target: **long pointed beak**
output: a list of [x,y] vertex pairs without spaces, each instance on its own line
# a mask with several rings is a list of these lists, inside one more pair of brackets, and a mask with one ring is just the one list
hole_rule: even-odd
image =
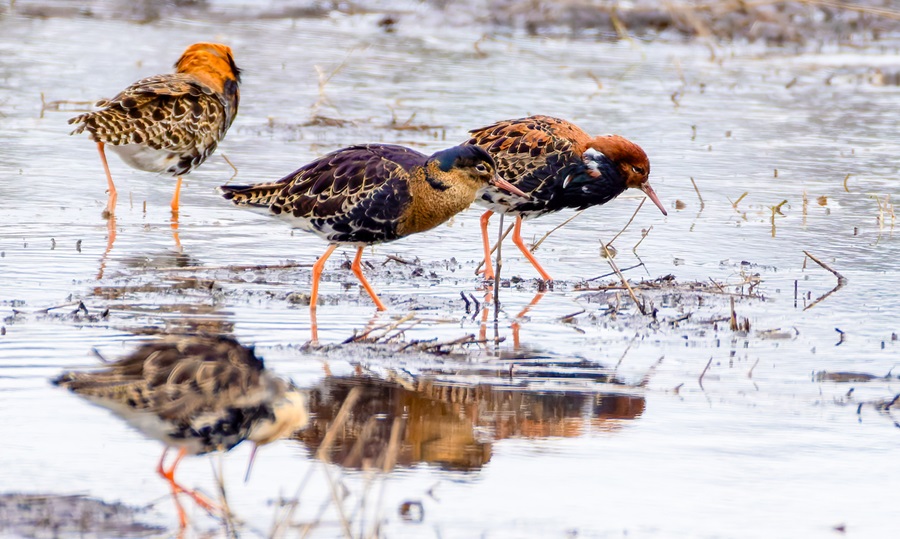
[[259,446],[254,443],[253,446],[248,464],[247,470],[245,474],[245,478],[244,480],[246,484],[249,480],[249,479],[255,457]]
[[528,198],[528,195],[519,189],[509,182],[503,179],[499,176],[495,174],[492,179],[489,183],[492,185],[502,189],[513,194],[524,197]]
[[653,201],[655,205],[659,208],[663,215],[667,215],[667,212],[662,203],[653,189],[648,182],[642,184],[640,189]]

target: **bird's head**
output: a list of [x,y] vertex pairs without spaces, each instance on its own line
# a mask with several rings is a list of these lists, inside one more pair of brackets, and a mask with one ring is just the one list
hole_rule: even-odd
[[523,197],[527,195],[507,181],[497,176],[496,163],[489,153],[479,146],[468,144],[463,144],[436,153],[430,157],[427,165],[439,170],[443,175],[448,174],[453,176],[458,180],[470,184],[476,189],[491,185]]
[[[290,436],[296,432],[303,429],[308,425],[310,420],[308,398],[308,392],[302,391],[290,385],[273,405],[273,416],[271,420],[258,422],[246,438],[253,443],[253,447],[245,475],[245,482],[249,480],[257,449],[261,446]],[[274,384],[279,385],[286,382],[278,379]]]
[[626,188],[640,189],[650,198],[663,214],[667,216],[667,211],[652,188],[649,183],[650,165],[648,157],[640,146],[619,135],[608,135],[593,138],[582,153],[584,162],[588,169],[588,174],[600,177],[604,166],[611,164],[625,184]]
[[175,65],[176,72],[194,74],[209,84],[218,91],[224,91],[228,90],[230,80],[234,88],[241,82],[241,70],[236,66],[231,48],[226,45],[215,43],[202,42],[190,45],[183,53]]

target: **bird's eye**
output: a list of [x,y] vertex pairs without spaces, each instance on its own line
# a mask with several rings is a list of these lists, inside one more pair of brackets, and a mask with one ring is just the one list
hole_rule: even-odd
[[487,172],[487,168],[485,164],[481,163],[480,163],[475,166],[476,171],[480,172],[481,173],[485,173]]
[[632,166],[632,168],[633,172],[640,175],[644,174],[644,170],[642,167],[636,166]]

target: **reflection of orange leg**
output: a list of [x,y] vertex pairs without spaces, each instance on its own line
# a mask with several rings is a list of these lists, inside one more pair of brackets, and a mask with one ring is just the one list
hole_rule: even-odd
[[525,245],[521,237],[522,216],[518,216],[516,220],[513,236],[513,241],[524,255],[532,264],[538,272],[543,280],[548,281],[553,280],[541,266],[536,259]]
[[172,212],[176,214],[179,211],[180,193],[182,182],[182,177],[178,176],[177,178],[175,191],[173,197],[171,201],[171,208]]
[[484,279],[489,280],[493,280],[495,277],[491,261],[491,250],[487,228],[489,223],[489,220],[493,213],[490,209],[484,213],[480,219],[484,252],[484,258],[483,262],[484,268]]
[[360,262],[364,247],[360,246],[358,248],[356,256],[351,266],[351,269],[358,278],[369,295],[370,295],[379,311],[383,311],[387,310],[385,306],[378,297],[374,290],[365,278],[363,274]]
[[326,251],[317,261],[314,265],[312,271],[312,289],[310,299],[310,309],[313,313],[317,307],[319,281],[326,261],[338,246],[337,244],[330,244]]
[[103,277],[108,256],[112,249],[116,238],[116,218],[114,214],[110,214],[107,220],[107,245],[100,261],[100,266],[97,277],[97,281]]
[[105,211],[106,215],[112,215],[114,212],[117,200],[117,191],[111,178],[111,174],[105,154],[104,146],[104,142],[97,142],[97,146],[104,169],[108,183],[108,197],[107,206]]
[[164,467],[164,463],[168,448],[166,448],[163,453],[157,467],[157,473],[165,479],[169,483],[179,515],[179,521],[182,528],[186,527],[187,523],[187,517],[177,495],[182,492],[190,496],[197,504],[210,513],[219,511],[219,507],[197,492],[183,487],[176,482],[174,478],[175,469],[186,454],[186,448],[181,448],[171,466],[167,471]]
[[534,296],[529,304],[522,309],[516,316],[514,320],[511,324],[512,333],[513,333],[514,348],[520,348],[520,343],[519,332],[521,325],[519,321],[527,314],[530,309],[539,303],[545,293],[543,290]]
[[490,307],[493,302],[493,296],[491,287],[487,287],[487,291],[483,303],[481,324],[479,334],[480,341],[486,341],[486,336],[487,324]]
[[182,251],[182,247],[179,236],[178,230],[179,226],[178,213],[176,210],[172,215],[172,219],[170,225],[173,232],[173,237],[175,244],[176,250],[180,252]]

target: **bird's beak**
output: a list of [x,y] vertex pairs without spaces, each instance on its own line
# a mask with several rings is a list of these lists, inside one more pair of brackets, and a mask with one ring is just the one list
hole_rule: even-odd
[[528,197],[528,195],[519,189],[509,182],[501,178],[499,175],[495,174],[492,179],[489,183],[494,186],[502,189],[513,194],[523,197]]
[[247,470],[245,476],[245,483],[249,482],[249,479],[256,453],[258,449],[258,444],[254,443],[253,446],[248,464]]
[[640,188],[654,203],[660,210],[663,215],[667,215],[667,212],[657,195],[648,182],[644,182]]

